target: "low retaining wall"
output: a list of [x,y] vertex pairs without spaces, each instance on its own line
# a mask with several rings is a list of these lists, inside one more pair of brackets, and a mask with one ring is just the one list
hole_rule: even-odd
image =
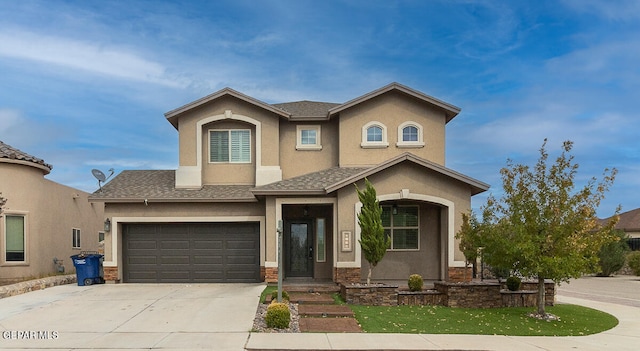
[[[524,307],[535,307],[537,303],[537,282],[524,282],[520,291],[508,291],[500,282],[483,282],[457,283],[449,282],[434,282],[434,290],[426,290],[415,292],[399,290],[397,286],[386,286],[347,285],[341,284],[341,295],[346,302],[351,304],[376,306],[413,305],[427,305],[470,308]],[[551,306],[555,305],[555,284],[551,281],[545,283],[546,289],[546,305]]]
[[55,286],[76,283],[76,273],[71,275],[65,275],[55,276],[32,280],[22,282],[4,286],[0,286],[0,298],[3,298],[17,295],[33,291],[40,290]]

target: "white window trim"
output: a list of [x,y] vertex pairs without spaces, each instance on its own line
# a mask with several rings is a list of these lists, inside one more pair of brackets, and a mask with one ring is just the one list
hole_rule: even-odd
[[[421,237],[420,224],[421,220],[420,211],[420,205],[397,205],[398,208],[403,207],[417,207],[418,211],[418,223],[417,227],[418,231],[418,240],[416,249],[393,249],[393,229],[414,229],[414,226],[407,227],[397,226],[393,226],[393,214],[391,215],[392,227],[384,227],[385,230],[390,228],[391,234],[391,248],[386,250],[394,252],[410,251],[414,252],[416,251],[420,251],[420,246],[421,242],[420,237]],[[388,207],[394,207],[391,205],[382,205]]]
[[[389,146],[387,138],[387,127],[383,123],[376,121],[372,121],[362,126],[362,135],[361,148],[386,148]],[[376,126],[382,129],[382,142],[371,142],[367,140],[367,129],[374,126]]]
[[[73,227],[75,228],[72,228],[72,249],[78,250],[82,248],[81,231],[81,229],[77,228]],[[76,240],[75,241],[76,237],[75,235],[77,231],[78,236],[78,240],[80,244],[81,245],[76,246],[75,244]]]
[[[1,242],[2,252],[0,259],[0,266],[24,266],[29,265],[29,219],[28,212],[14,211],[5,211],[2,215],[2,234],[0,237]],[[6,215],[15,216],[22,216],[24,219],[24,245],[25,249],[24,256],[24,261],[6,261]]]
[[[423,127],[419,124],[415,122],[411,121],[407,121],[398,126],[398,137],[396,145],[399,148],[420,148],[425,146],[423,135]],[[403,129],[410,126],[416,127],[418,132],[418,141],[403,141]]]
[[[208,159],[208,163],[213,164],[252,164],[252,145],[251,141],[252,137],[251,129],[232,128],[230,129],[209,129],[207,133],[208,137],[208,148],[209,154]],[[249,131],[249,160],[245,162],[232,162],[229,154],[229,161],[225,162],[211,162],[211,131],[224,131],[228,132],[230,137],[232,131]],[[229,138],[229,148],[231,144],[231,140]]]
[[[296,150],[322,150],[321,139],[321,125],[296,125]],[[302,144],[302,130],[316,130],[316,144]]]

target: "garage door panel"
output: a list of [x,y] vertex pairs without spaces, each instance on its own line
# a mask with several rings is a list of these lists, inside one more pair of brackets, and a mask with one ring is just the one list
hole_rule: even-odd
[[260,280],[259,267],[259,223],[250,222],[246,223],[175,223],[125,224],[123,229],[124,249],[124,282],[161,282],[172,283],[195,282],[256,282]]

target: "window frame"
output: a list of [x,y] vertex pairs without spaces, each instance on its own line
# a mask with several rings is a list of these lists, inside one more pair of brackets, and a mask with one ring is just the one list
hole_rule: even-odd
[[[209,152],[208,163],[213,164],[248,164],[252,163],[252,136],[251,129],[241,128],[237,128],[233,129],[208,129],[208,146]],[[235,131],[248,132],[248,161],[232,161],[232,132]],[[227,132],[228,138],[227,142],[228,160],[226,161],[212,161],[213,154],[212,143],[212,136],[214,132]]]
[[[420,205],[380,205],[384,208],[389,208],[390,218],[390,226],[383,226],[385,232],[389,229],[389,234],[391,241],[391,247],[386,251],[407,252],[411,252],[420,251],[421,236],[420,229],[420,223],[421,219],[420,212]],[[394,248],[393,244],[394,242],[394,231],[399,229],[413,229],[417,230],[417,248]],[[417,226],[395,226],[393,220],[394,222],[393,208],[394,206],[399,209],[404,208],[416,208],[417,218]]]
[[[296,150],[322,150],[321,137],[321,125],[296,125]],[[316,135],[316,140],[315,144],[304,144],[302,137],[303,131],[315,131]]]
[[[424,139],[423,128],[420,124],[413,121],[408,121],[403,123],[398,126],[398,137],[397,141],[396,146],[400,148],[420,148],[425,146]],[[404,129],[408,127],[415,127],[417,130],[417,141],[404,141]]]
[[[372,121],[365,124],[362,128],[361,148],[386,148],[389,146],[387,136],[387,127],[383,123],[376,121]],[[368,130],[373,127],[377,127],[381,129],[382,133],[382,141],[368,141]]]
[[[3,223],[2,226],[2,234],[1,238],[2,244],[2,257],[0,257],[0,261],[2,264],[2,266],[23,265],[29,265],[29,220],[27,212],[7,211],[2,214]],[[23,260],[19,261],[11,260],[7,260],[7,216],[14,217],[23,217]]]
[[72,228],[72,249],[81,249],[81,229],[77,228],[73,227],[75,228]]

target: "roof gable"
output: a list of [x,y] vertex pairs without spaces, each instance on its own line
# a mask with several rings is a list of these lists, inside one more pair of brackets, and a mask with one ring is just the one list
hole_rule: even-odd
[[354,106],[392,91],[397,91],[425,102],[435,106],[443,110],[446,115],[446,121],[447,123],[455,117],[461,110],[460,108],[428,95],[395,82],[344,103],[329,110],[329,117],[338,114],[343,111]]
[[179,116],[188,111],[225,96],[232,96],[246,102],[258,107],[274,113],[285,118],[289,118],[291,114],[281,109],[239,92],[227,87],[216,92],[165,113],[165,116],[173,126],[177,129]]

